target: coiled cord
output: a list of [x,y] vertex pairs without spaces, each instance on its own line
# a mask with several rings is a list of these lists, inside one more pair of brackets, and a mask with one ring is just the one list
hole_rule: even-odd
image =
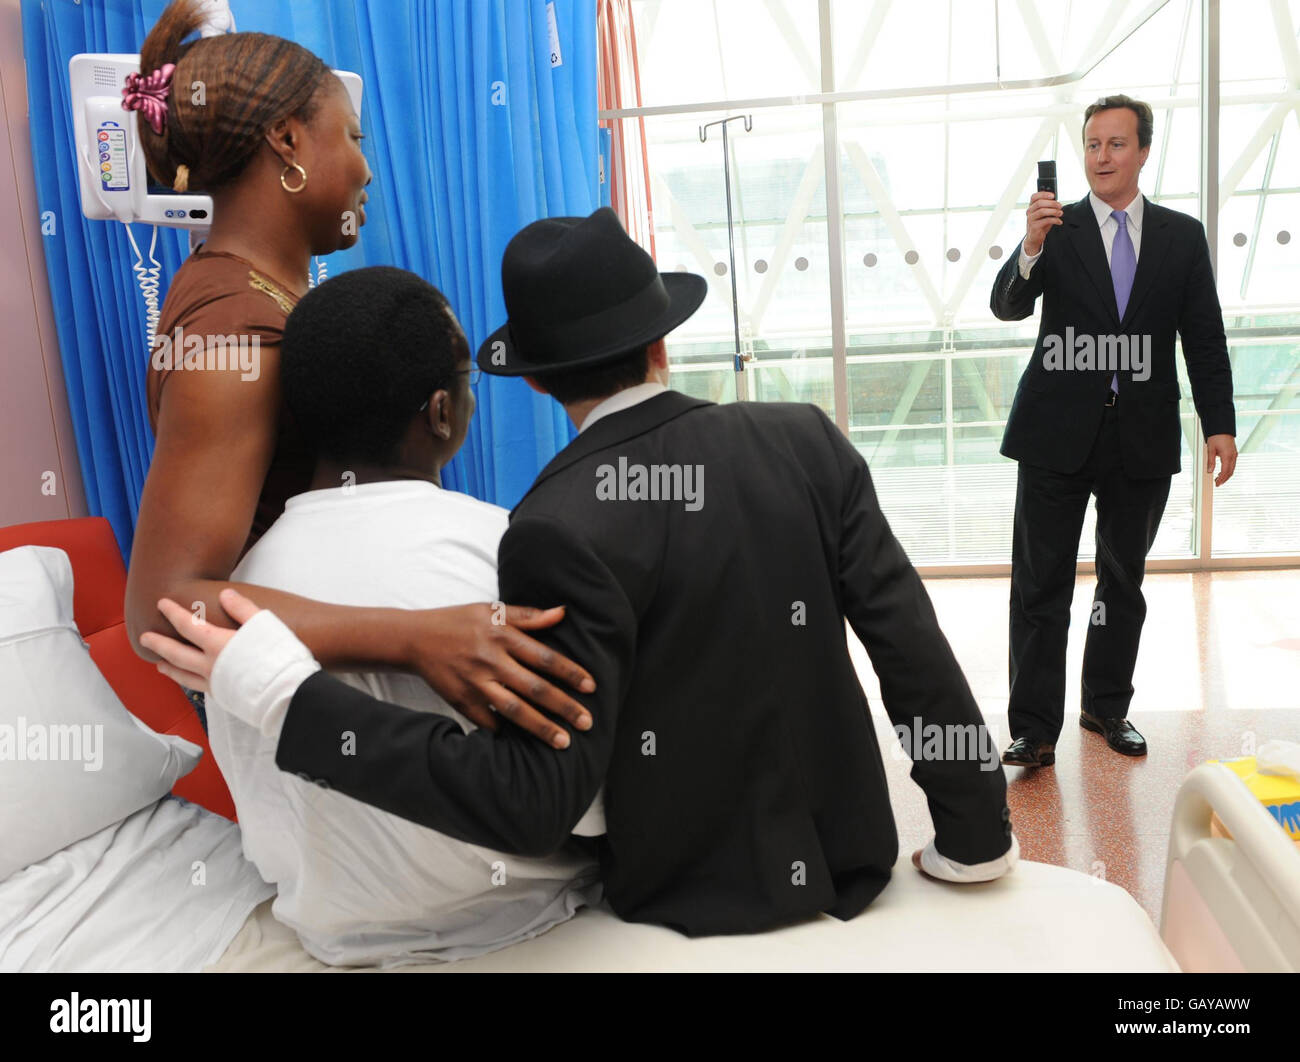
[[146,351],[148,355],[152,356],[154,342],[160,311],[158,295],[159,291],[161,266],[154,256],[158,231],[158,226],[153,226],[149,254],[152,267],[146,266],[129,224],[124,223],[127,235],[136,256],[136,261],[132,267],[145,305]]

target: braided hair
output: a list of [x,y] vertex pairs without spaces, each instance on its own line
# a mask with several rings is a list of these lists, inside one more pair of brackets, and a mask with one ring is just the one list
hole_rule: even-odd
[[180,43],[204,24],[205,16],[199,0],[173,0],[160,17],[140,48],[141,72],[146,75],[168,63],[175,64],[162,132],[156,134],[142,113],[138,117],[139,135],[149,172],[153,179],[178,191],[215,192],[238,178],[253,158],[269,127],[289,115],[310,122],[321,101],[316,93],[332,72],[319,57],[293,41],[262,33],[232,33]]

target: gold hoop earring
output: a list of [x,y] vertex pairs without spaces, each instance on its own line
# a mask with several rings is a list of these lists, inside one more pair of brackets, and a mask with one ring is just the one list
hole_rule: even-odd
[[[303,167],[296,163],[285,165],[280,178],[281,184],[285,191],[294,194],[301,192],[307,183],[307,173]],[[301,182],[297,187],[293,188],[288,186],[285,179],[285,174],[291,169],[295,169],[301,174],[302,178]]]

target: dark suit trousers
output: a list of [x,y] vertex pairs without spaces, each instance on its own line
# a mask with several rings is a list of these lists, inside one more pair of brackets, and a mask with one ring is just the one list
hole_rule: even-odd
[[1055,744],[1064,721],[1066,651],[1071,602],[1075,584],[1078,544],[1090,495],[1096,495],[1096,585],[1084,650],[1081,699],[1083,709],[1099,717],[1125,717],[1133,693],[1132,678],[1146,606],[1141,590],[1146,557],[1153,544],[1169,493],[1171,476],[1137,479],[1125,475],[1120,454],[1119,407],[1108,407],[1088,458],[1077,474],[1063,474],[1020,461],[1014,518],[1009,641],[1010,694],[1008,708],[1010,735]]

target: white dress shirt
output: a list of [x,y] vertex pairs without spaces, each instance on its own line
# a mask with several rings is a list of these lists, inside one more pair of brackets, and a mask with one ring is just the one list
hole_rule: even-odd
[[[212,693],[224,707],[269,737],[277,736],[291,700],[299,684],[320,668],[305,646],[269,610],[262,610],[231,639],[214,665],[211,681]],[[1013,833],[1009,850],[1002,857],[976,865],[965,865],[948,859],[938,852],[932,839],[921,853],[922,869],[933,878],[960,883],[973,883],[993,880],[1013,870],[1018,861],[1019,845]],[[604,416],[625,410],[668,390],[661,382],[648,381],[613,394],[593,407],[579,428],[579,434]],[[592,811],[600,811],[602,822],[587,835],[603,832],[603,786]]]
[[[1111,259],[1114,240],[1118,226],[1112,214],[1112,208],[1090,191],[1089,199],[1100,229],[1108,264]],[[1128,231],[1134,250],[1135,263],[1140,255],[1141,231],[1143,218],[1144,200],[1140,192],[1125,210]],[[1024,252],[1023,240],[1020,246],[1019,269],[1023,279],[1028,279],[1033,266],[1042,255],[1042,246],[1037,254],[1029,256]]]

